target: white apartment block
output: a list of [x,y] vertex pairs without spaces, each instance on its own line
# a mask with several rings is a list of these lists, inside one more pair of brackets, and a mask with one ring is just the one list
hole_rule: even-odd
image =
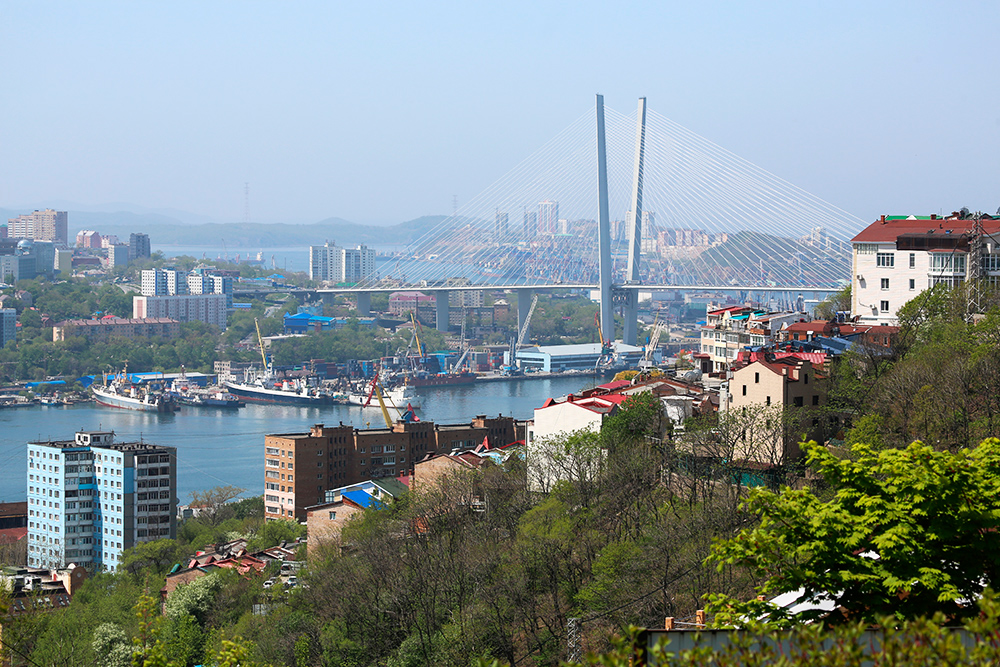
[[[852,239],[852,314],[862,324],[896,325],[899,309],[926,289],[938,284],[956,285],[970,278],[978,268],[971,259],[976,240],[975,221],[958,213],[948,216],[883,216]],[[1000,233],[1000,220],[982,215],[981,265],[984,278],[995,285],[1000,279],[1000,253],[993,238]]]
[[364,245],[360,245],[355,248],[340,248],[334,243],[328,242],[322,246],[310,246],[310,264],[309,275],[312,280],[355,284],[376,271],[376,251]]
[[133,296],[133,318],[168,318],[183,322],[200,321],[217,326],[222,330],[226,330],[227,320],[227,294],[202,294],[193,295]]
[[72,563],[92,569],[117,569],[124,550],[142,542],[176,537],[176,448],[140,442],[115,443],[113,432],[77,432],[73,440],[27,443],[28,531],[28,566],[44,568],[60,568]]
[[188,283],[188,277],[185,272],[172,269],[163,269],[155,268],[147,270],[142,270],[140,287],[142,295],[147,296],[176,295],[189,294]]

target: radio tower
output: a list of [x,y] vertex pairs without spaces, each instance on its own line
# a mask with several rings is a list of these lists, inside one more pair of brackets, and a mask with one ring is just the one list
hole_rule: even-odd
[[249,195],[249,186],[248,182],[245,182],[245,195],[244,218],[244,223],[250,223]]

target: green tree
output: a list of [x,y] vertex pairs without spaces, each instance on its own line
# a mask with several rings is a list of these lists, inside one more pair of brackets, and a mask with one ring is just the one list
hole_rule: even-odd
[[[876,620],[887,614],[910,619],[941,612],[956,618],[976,612],[965,602],[979,597],[985,589],[1000,583],[1000,439],[987,439],[974,449],[943,453],[917,441],[905,449],[878,450],[863,444],[853,445],[850,458],[841,459],[814,443],[805,444],[809,465],[820,473],[834,494],[825,502],[814,490],[785,488],[778,493],[755,488],[746,506],[761,518],[759,524],[715,545],[710,559],[720,566],[740,565],[766,580],[756,591],[766,597],[803,589],[805,599],[826,600],[846,609],[852,619]],[[709,606],[724,618],[759,616],[763,606],[716,595]],[[800,613],[799,618],[822,616],[822,611]],[[769,610],[778,618],[780,609]]]

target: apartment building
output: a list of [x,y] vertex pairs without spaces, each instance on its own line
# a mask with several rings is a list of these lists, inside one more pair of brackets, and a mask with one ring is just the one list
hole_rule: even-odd
[[310,246],[310,255],[309,275],[312,280],[354,284],[376,271],[376,251],[364,245],[360,245],[355,248],[345,248],[339,247],[334,243],[328,242],[322,246]]
[[732,306],[708,311],[706,317],[706,324],[702,327],[700,351],[710,358],[712,372],[722,372],[736,361],[740,351],[748,347],[757,347],[772,343],[783,328],[806,317],[804,313],[782,312],[773,313],[744,306]]
[[882,216],[852,239],[852,314],[859,323],[893,325],[898,323],[897,315],[900,308],[923,291],[938,284],[956,285],[978,275],[995,286],[1000,280],[1000,251],[995,240],[1000,231],[1000,217],[978,214],[978,221],[965,210],[946,216]]
[[227,323],[227,296],[222,294],[185,295],[133,296],[133,318],[170,318],[181,322],[202,321],[225,330]]
[[98,319],[82,319],[61,321],[53,327],[53,342],[63,341],[68,336],[81,336],[92,342],[101,342],[116,338],[134,339],[140,337],[151,337],[176,338],[180,333],[179,321],[168,318],[127,318],[105,317]]
[[490,418],[480,415],[467,424],[437,425],[432,422],[396,422],[391,428],[359,429],[343,424],[331,427],[318,423],[305,433],[274,434],[265,436],[265,472],[264,476],[265,518],[270,519],[306,520],[306,508],[325,502],[326,491],[368,480],[397,477],[408,473],[417,461],[430,454],[476,446],[486,441],[496,446],[509,444],[519,439],[518,423],[511,417]]
[[123,551],[145,541],[176,537],[176,448],[141,442],[117,443],[111,431],[80,431],[73,440],[30,442],[27,447],[28,531],[28,566],[58,568],[73,563],[92,569],[116,569],[120,563]]
[[67,247],[67,235],[68,216],[67,212],[47,209],[41,211],[37,210],[30,214],[22,215],[8,220],[8,236],[12,238],[20,238],[49,241],[62,247]]

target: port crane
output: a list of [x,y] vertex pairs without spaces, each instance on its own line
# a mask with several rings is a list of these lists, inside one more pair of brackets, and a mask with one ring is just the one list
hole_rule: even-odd
[[509,375],[513,375],[517,372],[516,359],[516,352],[522,347],[529,328],[531,319],[538,302],[538,297],[536,293],[532,299],[530,307],[516,339],[511,339],[511,346],[509,354],[509,365],[504,368],[504,374]]
[[653,365],[651,361],[652,354],[655,350],[658,344],[662,331],[667,325],[666,321],[660,323],[660,315],[661,311],[658,309],[652,327],[652,331],[644,353],[643,359],[640,363],[640,368],[644,370],[649,368]]
[[[393,421],[386,405],[386,398],[378,381],[379,374],[376,372],[371,384],[367,398],[363,407],[369,407],[373,396],[376,398],[387,428],[391,429],[393,425]],[[399,410],[394,404],[393,409]]]

